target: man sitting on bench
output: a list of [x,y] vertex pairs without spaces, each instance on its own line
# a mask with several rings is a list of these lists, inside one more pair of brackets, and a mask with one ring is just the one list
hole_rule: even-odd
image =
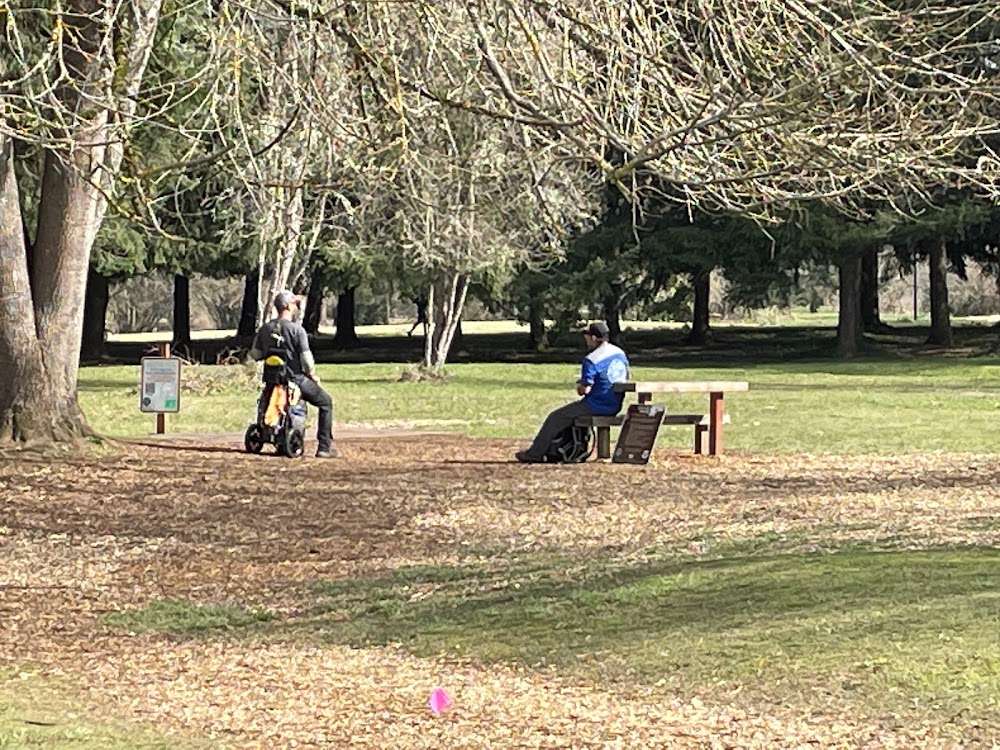
[[559,408],[549,414],[530,447],[515,454],[516,459],[523,463],[542,463],[554,438],[573,425],[577,417],[614,416],[620,411],[625,395],[616,393],[613,388],[616,383],[627,381],[629,376],[629,361],[623,350],[608,341],[609,335],[608,327],[601,321],[590,324],[583,333],[589,353],[583,360],[581,376],[577,384],[577,393],[584,398]]

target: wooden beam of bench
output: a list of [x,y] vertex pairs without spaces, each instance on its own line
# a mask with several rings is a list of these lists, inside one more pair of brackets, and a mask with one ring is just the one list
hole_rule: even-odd
[[[663,424],[684,425],[694,425],[694,454],[700,454],[712,453],[709,437],[710,415],[694,414],[666,414],[663,420]],[[729,413],[724,413],[721,420],[723,424],[731,424],[731,419]]]
[[[664,416],[662,424],[698,425],[707,426],[711,423],[709,415],[695,414],[668,414]],[[724,424],[731,424],[731,418],[729,414],[725,413],[722,420]]]
[[574,424],[581,427],[592,427],[596,429],[597,442],[596,447],[598,459],[609,459],[611,455],[611,445],[610,434],[612,426],[621,426],[625,420],[625,415],[615,415],[611,416],[577,417]]
[[[578,417],[574,422],[575,426],[596,428],[597,438],[596,452],[599,459],[610,459],[610,427],[615,426],[621,426],[626,419],[625,415]],[[694,435],[694,453],[699,454],[710,453],[709,435],[710,415],[700,414],[665,414],[662,420],[662,424],[673,425],[691,425],[695,426]],[[724,413],[721,420],[722,424],[731,424],[731,418],[728,413]]]
[[741,392],[749,390],[749,383],[744,381],[637,381],[614,384],[614,392],[623,393],[631,392],[642,393],[701,393],[724,392]]
[[575,425],[585,427],[591,426],[596,427],[602,427],[619,426],[623,424],[625,420],[625,415],[616,415],[614,416],[604,416],[578,417],[575,421]]

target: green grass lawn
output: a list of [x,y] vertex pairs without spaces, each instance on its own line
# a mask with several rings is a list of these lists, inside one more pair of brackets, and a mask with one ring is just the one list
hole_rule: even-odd
[[996,709],[1000,695],[1000,582],[997,550],[886,550],[845,549],[832,554],[742,554],[734,548],[733,555],[698,561],[668,559],[644,566],[575,568],[569,575],[560,559],[520,560],[508,567],[401,569],[388,578],[334,582],[317,586],[320,614],[306,629],[332,641],[361,645],[400,643],[419,655],[444,653],[480,660],[550,665],[589,677],[667,686],[682,693],[706,688],[745,685],[786,695],[824,685],[892,706],[904,700],[953,708]]
[[[559,555],[528,555],[464,566],[412,566],[381,577],[316,582],[312,609],[289,621],[268,622],[243,612],[213,620],[217,632],[254,638],[345,644],[357,647],[399,645],[415,655],[554,668],[566,676],[606,683],[613,690],[655,686],[683,696],[745,691],[746,698],[808,703],[810,694],[836,694],[838,702],[875,711],[928,711],[940,717],[963,711],[995,717],[1000,699],[1000,551],[977,549],[867,549],[858,545],[829,553],[792,553],[769,538],[718,548],[711,558],[695,560],[667,553],[639,566]],[[106,618],[107,623],[132,630],[159,630],[177,636],[206,637],[206,607],[174,601]]]
[[275,617],[272,613],[261,610],[250,611],[231,605],[215,605],[193,606],[186,602],[178,600],[158,600],[139,612],[126,612],[112,613],[106,616],[105,620],[109,625],[138,633],[150,631],[155,631],[190,634],[208,632],[217,632],[221,629],[236,629],[249,627],[270,621]]
[[0,672],[0,750],[22,750],[29,748],[60,750],[71,748],[78,750],[175,750],[203,748],[207,745],[174,736],[169,738],[152,731],[99,717],[83,708],[83,702],[76,693],[80,691],[58,681],[41,677],[29,671],[17,672]]
[[[828,361],[749,364],[726,367],[638,366],[633,373],[636,379],[749,380],[752,390],[726,398],[733,422],[726,439],[731,449],[758,452],[884,452],[943,451],[1000,452],[1000,360],[993,358],[965,359],[926,358],[916,359],[883,358],[846,362]],[[386,424],[405,423],[425,429],[458,431],[477,437],[529,438],[548,410],[572,398],[576,364],[452,364],[448,382],[400,382],[403,364],[329,364],[318,367],[325,384],[334,397],[339,422]],[[186,368],[181,414],[167,418],[171,432],[242,431],[253,415],[256,393],[252,373],[245,368],[200,365]],[[139,437],[152,432],[153,417],[138,412],[138,366],[83,367],[80,374],[80,401],[92,425],[99,433],[119,437]],[[664,399],[670,411],[705,410],[708,397],[690,396]],[[688,447],[690,429],[673,427],[661,430],[661,446]]]

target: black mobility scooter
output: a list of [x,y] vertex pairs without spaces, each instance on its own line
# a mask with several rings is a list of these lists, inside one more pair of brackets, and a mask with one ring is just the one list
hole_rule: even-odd
[[247,452],[260,453],[266,444],[274,445],[277,453],[294,459],[303,455],[304,449],[307,409],[299,388],[291,378],[285,361],[279,354],[272,354],[265,359],[262,379],[263,387],[257,404],[256,421],[247,427],[244,443]]

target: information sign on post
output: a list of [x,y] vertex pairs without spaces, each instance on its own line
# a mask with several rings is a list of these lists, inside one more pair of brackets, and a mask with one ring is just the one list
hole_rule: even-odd
[[[181,359],[167,356],[143,357],[141,361],[140,412],[157,414],[157,434],[162,434],[165,428],[163,414],[179,412],[180,405]],[[169,351],[164,347],[161,352],[169,355]]]

